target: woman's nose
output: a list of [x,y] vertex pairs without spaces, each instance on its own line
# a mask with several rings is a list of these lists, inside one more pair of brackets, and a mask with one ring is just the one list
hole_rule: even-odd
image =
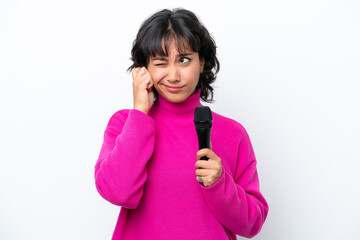
[[180,81],[180,78],[179,73],[177,67],[173,65],[169,65],[168,70],[168,74],[167,79],[168,81],[173,82]]

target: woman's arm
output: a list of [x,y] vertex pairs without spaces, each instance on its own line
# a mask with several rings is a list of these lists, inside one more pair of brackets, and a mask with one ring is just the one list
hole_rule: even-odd
[[242,128],[242,137],[238,146],[236,171],[233,179],[230,173],[223,168],[222,174],[218,181],[213,186],[205,187],[199,184],[206,202],[213,213],[220,222],[229,230],[238,235],[246,237],[253,237],[260,231],[268,213],[268,204],[260,192],[259,185],[259,181],[256,166],[256,161],[253,149],[248,135],[244,128]]
[[111,118],[104,133],[104,140],[95,168],[95,181],[97,190],[102,197],[113,204],[130,209],[135,209],[139,205],[143,192],[143,186],[147,179],[147,173],[146,164],[153,154],[155,142],[155,122],[150,116],[136,109],[130,110],[121,110],[115,113]]

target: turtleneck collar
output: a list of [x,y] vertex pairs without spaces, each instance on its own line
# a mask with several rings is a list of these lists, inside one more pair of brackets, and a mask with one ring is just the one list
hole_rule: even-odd
[[184,120],[181,118],[193,118],[194,114],[195,108],[202,105],[200,102],[200,97],[201,89],[199,88],[196,92],[191,95],[185,100],[179,103],[176,103],[170,102],[166,99],[160,94],[158,94],[159,99],[157,103],[154,103],[154,104],[149,112],[151,116],[159,116],[167,118],[174,118],[174,120]]

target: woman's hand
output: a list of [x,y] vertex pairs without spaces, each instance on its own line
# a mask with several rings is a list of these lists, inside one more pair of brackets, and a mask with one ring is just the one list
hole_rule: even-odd
[[[197,181],[202,182],[204,186],[207,187],[211,186],[217,182],[221,176],[223,171],[221,160],[213,151],[207,148],[206,148],[199,150],[197,153],[197,157],[198,161],[195,164],[196,169],[197,167],[196,173],[197,177]],[[206,160],[201,160],[199,159],[204,156],[206,156],[210,159]],[[202,181],[199,177],[200,176],[202,177]]]
[[152,91],[153,85],[153,81],[150,74],[146,68],[144,67],[140,67],[132,69],[133,85],[133,92],[134,108],[147,114],[152,106],[154,102],[154,92]]

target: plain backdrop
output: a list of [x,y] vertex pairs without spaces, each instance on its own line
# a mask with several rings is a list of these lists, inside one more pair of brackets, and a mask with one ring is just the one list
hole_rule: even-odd
[[359,154],[360,132],[359,128],[360,34],[360,2],[355,0],[251,1],[112,1],[66,0],[58,1],[36,0],[0,0],[0,165],[0,239],[8,240],[31,239],[41,240],[86,239],[111,239],[120,208],[102,199],[96,190],[94,178],[94,168],[102,143],[104,130],[112,114],[123,108],[132,108],[132,77],[125,70],[131,65],[130,56],[131,47],[141,23],[156,11],[166,8],[182,7],[195,12],[216,40],[221,68],[215,85],[214,104],[206,104],[216,112],[239,121],[248,131],[257,157],[261,191],[269,203],[270,211],[262,230],[255,238],[267,240],[342,239],[360,239],[360,199]]

